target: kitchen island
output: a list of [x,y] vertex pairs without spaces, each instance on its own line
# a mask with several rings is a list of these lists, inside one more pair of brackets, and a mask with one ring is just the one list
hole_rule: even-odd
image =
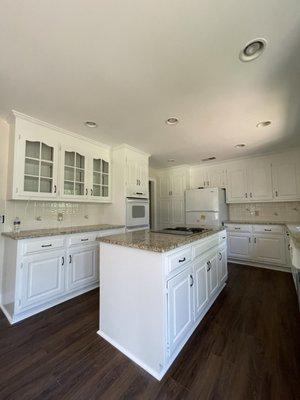
[[100,238],[100,327],[97,333],[160,381],[184,345],[226,284],[227,271],[226,233],[224,229],[212,230],[188,236],[183,236],[142,231],[120,234]]

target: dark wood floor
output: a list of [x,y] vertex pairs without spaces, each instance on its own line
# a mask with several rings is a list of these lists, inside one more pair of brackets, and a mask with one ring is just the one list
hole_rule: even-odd
[[230,265],[229,270],[229,283],[185,347],[163,380],[158,382],[97,335],[98,323],[98,291],[93,291],[10,327],[4,316],[0,315],[0,399],[44,399],[70,399],[74,400],[105,399],[194,399],[239,400],[256,399],[285,400],[300,399],[300,321],[292,279],[289,274],[242,266]]

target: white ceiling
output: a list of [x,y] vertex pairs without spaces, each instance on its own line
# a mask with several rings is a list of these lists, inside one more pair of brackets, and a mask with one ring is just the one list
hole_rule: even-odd
[[[0,16],[0,116],[5,118],[12,109],[109,144],[127,143],[152,154],[151,162],[152,166],[166,166],[168,158],[174,158],[177,164],[198,162],[204,157],[215,156],[220,160],[291,147],[300,144],[300,0],[187,0],[25,0],[2,0]],[[259,59],[249,63],[240,63],[238,56],[241,49],[248,41],[263,36],[268,42],[267,50]],[[180,125],[168,126],[163,122],[170,116],[180,117]],[[262,120],[273,120],[270,127],[258,129],[256,123]],[[82,122],[87,120],[95,121],[100,125],[95,129],[86,128]],[[233,147],[238,143],[247,143],[247,148],[237,150]]]

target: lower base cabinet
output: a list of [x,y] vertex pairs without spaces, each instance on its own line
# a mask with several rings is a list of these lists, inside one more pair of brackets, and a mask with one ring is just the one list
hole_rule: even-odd
[[22,296],[18,303],[19,310],[28,307],[42,304],[64,293],[65,287],[65,267],[66,263],[64,251],[54,251],[47,254],[29,257],[21,264],[21,272]]
[[191,331],[196,323],[204,314],[206,307],[218,292],[219,289],[225,284],[227,277],[227,258],[226,245],[223,244],[210,250],[194,260],[181,272],[169,280],[167,284],[168,296],[168,341],[170,358],[181,343]]

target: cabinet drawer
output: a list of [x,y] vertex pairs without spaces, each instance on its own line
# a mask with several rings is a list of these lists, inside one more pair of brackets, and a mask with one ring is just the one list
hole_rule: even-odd
[[[204,240],[203,238],[198,244],[193,245],[193,259],[197,258],[197,257],[201,256],[207,251],[219,245],[219,242],[220,238],[218,234],[216,234]],[[222,235],[225,236],[226,238],[226,235]]]
[[226,224],[226,228],[227,228],[229,232],[244,232],[251,233],[252,231],[252,226],[249,224]]
[[282,225],[253,225],[253,232],[256,233],[269,233],[280,234],[284,234],[284,226]]
[[187,248],[169,256],[168,259],[168,273],[169,273],[178,268],[183,266],[192,260],[192,250],[191,248]]
[[97,235],[96,231],[95,233],[88,233],[77,235],[71,236],[68,241],[68,245],[71,246],[77,245],[80,244],[90,243],[95,241]]
[[23,255],[27,254],[44,251],[63,248],[65,244],[65,238],[63,237],[56,238],[48,237],[49,238],[44,238],[36,240],[31,240],[23,244]]
[[226,235],[226,230],[222,231],[219,234],[219,244],[222,245],[223,243],[226,244],[227,234]]

